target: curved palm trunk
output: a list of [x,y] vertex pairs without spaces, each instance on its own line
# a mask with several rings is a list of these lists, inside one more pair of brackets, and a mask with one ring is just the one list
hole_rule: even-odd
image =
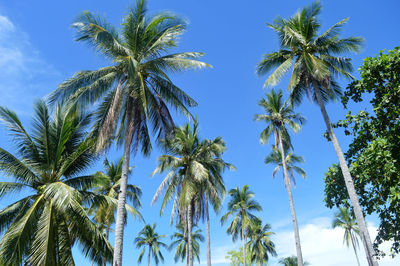
[[280,130],[279,132],[278,130],[279,147],[281,152],[281,157],[284,175],[284,181],[288,194],[289,200],[292,219],[294,229],[296,248],[298,266],[303,266],[303,262],[301,246],[299,232],[296,214],[293,200],[292,196],[291,187],[289,176],[287,172],[287,170],[285,158],[285,152],[284,152],[282,139]]
[[355,216],[360,230],[361,236],[367,259],[369,266],[377,266],[378,264],[374,257],[375,256],[375,252],[373,248],[371,240],[359,202],[355,189],[353,180],[350,173],[344,156],[339,143],[334,132],[328,115],[324,104],[322,100],[321,94],[317,86],[313,83],[318,104],[319,104],[328,132],[338,158],[345,182],[346,186],[354,211]]
[[121,172],[120,187],[120,191],[118,195],[118,201],[116,222],[115,231],[115,242],[114,249],[113,266],[122,266],[123,239],[124,228],[124,224],[126,215],[126,207],[125,209],[126,200],[127,184],[129,168],[130,154],[131,145],[132,141],[133,125],[133,119],[132,114],[131,107],[128,100],[128,108],[127,122],[127,126],[125,136],[124,151],[122,167]]
[[243,265],[246,266],[246,252],[245,245],[246,239],[245,241],[246,236],[245,235],[244,228],[242,225],[242,240],[243,256]]
[[210,224],[209,215],[208,198],[207,193],[205,193],[205,203],[206,221],[206,228],[207,240],[206,238],[207,246],[207,265],[210,266],[211,266],[211,257],[210,240]]
[[186,265],[188,266],[189,264],[189,250],[188,245],[189,247],[188,242],[188,219],[187,210],[185,210],[184,223],[184,235],[186,243],[185,242],[186,248],[185,246],[186,260]]
[[192,203],[190,203],[188,207],[188,252],[189,266],[193,266],[193,256],[192,239]]
[[355,254],[357,261],[358,266],[360,266],[360,264],[356,248],[355,244],[354,239],[355,238],[351,237],[352,244]]

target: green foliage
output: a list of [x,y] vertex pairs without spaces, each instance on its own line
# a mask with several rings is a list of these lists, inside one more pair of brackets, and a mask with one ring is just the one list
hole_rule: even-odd
[[[373,112],[361,111],[357,114],[348,113],[345,120],[338,122],[335,126],[344,129],[345,134],[353,136],[353,140],[346,155],[355,184],[364,212],[368,214],[376,213],[380,220],[379,231],[374,243],[376,250],[383,241],[393,241],[392,252],[400,253],[400,218],[397,213],[400,208],[400,106],[400,48],[398,47],[387,52],[381,52],[378,56],[366,58],[360,70],[361,79],[353,82],[348,86],[342,101],[346,108],[349,101],[362,102],[369,100]],[[329,208],[345,205],[348,198],[341,175],[337,165],[332,165],[325,176],[325,202]]]
[[[110,163],[106,158],[103,163],[105,172],[97,172],[94,174],[95,180],[93,186],[89,188],[93,190],[96,194],[104,195],[117,200],[120,189],[120,184],[122,172],[122,164],[123,160],[122,158],[115,163]],[[94,219],[99,227],[108,233],[112,224],[115,223],[115,214],[116,208],[115,204],[107,204],[107,202],[102,202],[100,205],[92,204],[89,211],[94,213]],[[131,184],[127,184],[127,197],[130,204],[126,204],[126,209],[134,218],[138,217],[143,219],[140,213],[137,209],[141,207],[140,197],[142,193],[140,188]],[[129,170],[130,172],[133,168],[132,166]]]
[[[185,225],[181,223],[176,226],[176,232],[171,236],[172,242],[169,246],[168,250],[176,249],[174,257],[175,262],[178,262],[179,258],[182,263],[186,259],[186,255],[188,244],[187,232],[185,232]],[[204,241],[204,237],[201,233],[201,229],[197,229],[195,224],[192,229],[192,238],[193,252],[193,256],[200,264],[200,245],[199,241],[202,242]]]
[[150,265],[150,258],[153,257],[155,264],[158,265],[160,261],[164,263],[164,258],[161,252],[160,247],[167,248],[166,244],[160,241],[160,239],[165,238],[165,235],[159,235],[155,230],[156,224],[151,225],[147,224],[138,234],[134,241],[137,248],[142,248],[141,252],[138,258],[138,263],[141,263],[143,257],[146,250],[146,245],[148,248],[148,265]]
[[226,232],[231,235],[234,242],[240,235],[240,239],[245,240],[247,230],[249,230],[251,226],[260,219],[251,212],[257,211],[261,211],[262,209],[261,205],[254,199],[254,193],[250,191],[248,185],[244,185],[241,190],[238,186],[237,188],[229,190],[230,199],[228,203],[228,211],[225,215],[221,217],[221,224],[225,223],[229,217],[233,216],[232,222],[230,224]]
[[[281,258],[278,263],[280,264],[278,265],[289,266],[298,266],[298,262],[296,261],[298,261],[296,256],[291,256],[289,257]],[[305,261],[303,264],[305,266],[309,265],[311,264]]]
[[23,189],[27,196],[0,210],[0,231],[3,235],[0,244],[0,265],[74,265],[72,254],[72,248],[75,243],[79,243],[84,254],[95,262],[100,264],[112,260],[112,248],[103,234],[91,220],[84,208],[86,204],[105,202],[116,205],[108,196],[98,195],[84,190],[93,185],[95,181],[94,176],[79,176],[81,172],[85,171],[97,157],[94,152],[94,140],[86,137],[86,131],[90,121],[90,116],[82,112],[74,106],[57,106],[51,116],[44,101],[39,101],[35,104],[34,113],[33,128],[31,132],[26,131],[18,117],[13,111],[0,107],[0,119],[9,131],[16,146],[16,156],[0,147],[0,173],[12,179],[12,182],[0,182],[0,197],[8,196]]
[[[229,262],[231,266],[242,266],[243,264],[243,248],[239,248],[239,250],[233,250],[229,251],[225,257]],[[247,251],[246,254],[246,265],[251,265],[251,255],[249,251]]]
[[260,220],[253,224],[250,228],[249,233],[249,240],[246,246],[247,250],[248,249],[251,256],[251,261],[260,265],[268,264],[267,263],[269,259],[269,255],[276,257],[277,255],[275,248],[275,244],[271,241],[270,236],[274,234],[274,233],[270,231],[271,227],[268,223],[263,226]]

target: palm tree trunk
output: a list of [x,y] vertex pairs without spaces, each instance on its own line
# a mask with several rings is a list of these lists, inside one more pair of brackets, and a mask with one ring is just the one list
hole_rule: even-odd
[[188,208],[188,250],[189,266],[193,266],[193,256],[192,239],[192,202],[190,202]]
[[125,134],[125,138],[123,160],[121,172],[120,186],[120,190],[118,196],[118,202],[116,219],[115,234],[115,240],[113,262],[113,266],[122,266],[123,239],[125,218],[126,216],[126,207],[125,209],[128,175],[129,169],[130,153],[132,140],[133,128],[133,123],[132,108],[129,103],[129,100],[127,110],[128,110],[127,121],[127,125]]
[[148,266],[150,266],[150,259],[151,251],[151,247],[149,244],[149,248],[148,259]]
[[282,132],[278,131],[279,146],[281,153],[281,157],[284,175],[284,181],[288,194],[289,200],[292,219],[294,229],[296,248],[298,266],[303,266],[303,262],[301,246],[299,232],[296,213],[295,212],[294,202],[293,201],[291,189],[291,185],[288,173],[285,158],[285,154],[283,146],[282,138],[281,133]]
[[187,210],[185,210],[184,221],[184,235],[186,243],[185,242],[186,248],[185,246],[186,260],[186,265],[188,266],[189,264],[189,256],[188,233],[188,219]]
[[374,257],[375,256],[375,252],[373,248],[371,240],[359,202],[355,189],[353,180],[350,173],[344,156],[339,143],[334,132],[328,115],[324,104],[322,100],[321,94],[318,88],[315,83],[313,84],[316,97],[319,105],[331,140],[338,158],[345,182],[346,186],[354,211],[355,216],[360,230],[361,236],[369,266],[377,266],[378,264]]
[[355,239],[351,236],[352,245],[354,250],[357,261],[358,266],[360,266],[360,264],[356,248],[354,240]]
[[210,240],[210,224],[209,215],[208,200],[208,196],[206,192],[205,195],[205,203],[206,221],[206,227],[207,241],[206,239],[207,245],[207,265],[210,266],[211,266],[211,257]]
[[245,241],[245,235],[244,228],[242,225],[242,244],[243,252],[242,250],[243,254],[243,265],[246,266],[246,256]]

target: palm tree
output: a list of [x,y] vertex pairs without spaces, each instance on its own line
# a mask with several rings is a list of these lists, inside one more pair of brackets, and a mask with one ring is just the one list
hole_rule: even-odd
[[245,244],[247,241],[247,232],[252,225],[259,219],[253,214],[250,212],[257,211],[261,211],[262,209],[258,202],[254,200],[254,193],[250,191],[248,185],[244,185],[241,190],[238,186],[234,189],[232,189],[227,193],[231,196],[228,206],[228,211],[225,215],[221,217],[221,224],[224,224],[229,217],[234,216],[232,221],[227,230],[228,234],[232,235],[233,241],[236,241],[239,235],[242,240],[243,254],[243,262],[244,266],[246,266],[246,251]]
[[141,263],[143,256],[145,252],[146,246],[148,246],[148,266],[150,266],[150,260],[152,256],[157,266],[160,260],[164,263],[164,258],[160,250],[160,246],[166,248],[167,246],[166,244],[160,241],[160,239],[165,238],[165,235],[159,235],[155,230],[156,224],[150,225],[148,224],[139,232],[138,237],[135,238],[136,248],[142,248],[141,252],[138,259],[138,263]]
[[[302,178],[306,178],[306,174],[305,170],[300,167],[296,166],[295,164],[299,163],[303,163],[305,162],[303,157],[293,154],[293,152],[289,152],[286,156],[285,161],[287,170],[290,175],[290,179],[291,183],[295,188],[296,184],[296,181],[294,175],[295,172],[301,176]],[[273,171],[273,178],[282,166],[282,159],[281,152],[278,150],[273,149],[269,155],[265,158],[265,162],[266,164],[270,164],[271,163],[276,164],[276,166]]]
[[332,224],[333,228],[339,227],[343,229],[344,229],[344,235],[343,242],[349,247],[351,241],[354,250],[358,265],[360,266],[360,264],[357,253],[357,249],[359,245],[358,240],[359,235],[360,237],[360,232],[359,228],[355,219],[348,208],[343,207],[338,210],[340,211],[335,214],[335,217]]
[[[278,263],[284,266],[298,266],[298,261],[296,256],[289,256],[291,257],[287,257],[280,259]],[[308,262],[304,261],[304,266],[311,265]]]
[[273,134],[275,138],[275,153],[277,153],[279,147],[284,176],[284,183],[288,193],[290,208],[294,229],[296,249],[299,266],[303,266],[303,263],[300,238],[297,220],[291,189],[291,184],[286,163],[285,151],[291,146],[290,137],[286,127],[288,126],[294,132],[298,132],[300,129],[300,125],[304,122],[304,118],[299,114],[294,112],[293,107],[285,102],[283,102],[283,96],[282,91],[276,92],[273,90],[267,94],[267,98],[260,100],[259,105],[264,109],[265,114],[255,116],[256,121],[264,121],[268,126],[261,132],[260,140],[262,144],[268,142],[269,137]]
[[250,228],[249,232],[249,236],[250,240],[247,244],[247,247],[250,252],[251,256],[251,261],[254,263],[258,263],[260,266],[268,262],[269,258],[268,254],[273,256],[277,256],[274,243],[270,240],[270,236],[275,233],[270,231],[271,228],[269,224],[262,225],[260,219]]
[[86,137],[86,131],[90,122],[91,116],[79,111],[76,107],[57,105],[52,115],[43,101],[37,101],[34,107],[33,129],[29,133],[24,127],[16,113],[6,108],[0,107],[0,119],[8,130],[17,148],[15,155],[0,147],[0,172],[13,180],[9,182],[0,182],[0,197],[9,196],[22,190],[24,197],[7,206],[0,211],[0,231],[2,238],[0,245],[0,265],[74,265],[72,250],[74,243],[79,243],[84,254],[97,263],[101,263],[112,260],[112,248],[103,234],[90,219],[84,207],[85,204],[108,201],[110,205],[117,202],[105,196],[99,196],[84,189],[94,184],[94,176],[79,175],[88,168],[97,157],[93,152],[94,144],[93,140]]
[[[188,244],[188,240],[187,233],[184,229],[188,230],[184,224],[178,224],[176,227],[177,231],[170,237],[173,241],[169,246],[168,250],[177,249],[174,256],[175,264],[180,259],[182,263],[186,259]],[[200,246],[199,241],[203,242],[204,238],[201,233],[201,229],[195,229],[197,225],[194,225],[192,231],[193,229],[192,235],[193,257],[195,257],[200,264]]]
[[341,91],[334,79],[335,76],[342,76],[348,79],[354,79],[350,73],[353,69],[351,59],[341,55],[350,52],[356,52],[360,50],[363,39],[359,37],[340,38],[339,33],[348,19],[344,19],[335,24],[319,36],[318,32],[321,26],[318,16],[321,10],[321,3],[317,2],[300,10],[288,20],[278,17],[270,26],[278,35],[280,42],[280,51],[266,54],[258,65],[257,72],[261,75],[267,74],[270,70],[275,69],[265,82],[265,86],[275,86],[291,68],[291,76],[288,87],[293,102],[299,103],[306,94],[311,99],[315,99],[319,106],[336,153],[338,157],[345,181],[346,186],[360,230],[367,258],[369,265],[378,265],[374,257],[375,253],[364,218],[347,164],[339,143],[337,139],[325,107],[325,102],[336,98]]
[[153,198],[152,205],[156,202],[164,191],[165,191],[161,207],[160,214],[163,214],[166,204],[173,199],[173,206],[171,214],[171,222],[176,213],[178,217],[188,228],[188,244],[187,255],[190,266],[193,264],[193,255],[191,235],[193,223],[200,218],[205,200],[203,199],[206,195],[211,204],[219,204],[221,195],[224,191],[223,183],[220,174],[223,169],[228,166],[219,156],[225,150],[222,139],[218,138],[212,141],[208,140],[199,141],[198,132],[198,124],[195,120],[192,130],[189,124],[175,129],[174,134],[169,137],[162,140],[162,144],[167,154],[163,155],[158,158],[158,165],[152,174],[169,172],[157,190]]
[[[95,178],[95,182],[93,185],[93,191],[97,194],[106,195],[111,198],[118,199],[118,193],[119,193],[123,159],[121,158],[117,163],[110,163],[106,158],[103,163],[105,172],[97,172],[94,174]],[[108,240],[109,233],[111,226],[115,221],[114,213],[116,210],[115,205],[103,204],[99,206],[91,206],[91,208],[94,212],[94,220],[104,228]],[[128,211],[135,217],[137,216],[142,218],[141,214],[136,209],[141,207],[140,198],[142,193],[140,188],[134,185],[128,184],[127,187],[127,197],[131,205],[126,204]],[[129,167],[129,174],[134,167]]]
[[87,11],[80,14],[72,25],[77,33],[76,41],[82,41],[87,43],[112,63],[112,65],[91,71],[80,71],[71,78],[60,85],[57,90],[50,95],[49,100],[53,102],[60,98],[79,103],[84,106],[96,103],[97,109],[93,133],[97,138],[97,149],[100,150],[109,146],[110,140],[115,139],[119,145],[124,145],[122,171],[116,221],[114,259],[113,266],[122,266],[123,233],[124,229],[126,195],[130,156],[131,151],[136,152],[140,145],[143,155],[149,155],[152,148],[149,131],[150,123],[157,138],[165,136],[174,126],[173,120],[168,108],[172,107],[181,113],[191,116],[187,108],[196,105],[195,101],[173,83],[166,73],[171,72],[179,72],[190,69],[196,69],[210,66],[197,60],[203,53],[190,52],[171,54],[166,54],[170,49],[177,46],[177,39],[184,31],[186,27],[185,22],[172,13],[160,13],[153,16],[147,16],[146,0],[137,0],[135,7],[129,10],[125,18],[120,32],[105,20]]

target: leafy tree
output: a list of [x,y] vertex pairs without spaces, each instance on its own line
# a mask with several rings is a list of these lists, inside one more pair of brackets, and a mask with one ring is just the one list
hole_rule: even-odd
[[[235,266],[240,266],[244,265],[243,262],[243,256],[244,252],[242,247],[238,249],[240,250],[233,250],[229,251],[225,257],[226,259],[230,261],[230,265]],[[246,265],[251,265],[251,254],[248,250],[246,253]]]
[[233,216],[232,221],[227,230],[228,234],[232,235],[233,241],[236,241],[239,236],[242,240],[243,261],[243,265],[246,266],[246,251],[245,244],[247,241],[247,235],[248,231],[253,224],[259,220],[252,212],[257,211],[261,211],[262,209],[258,202],[254,200],[254,193],[250,191],[248,185],[244,185],[241,190],[238,186],[234,189],[231,189],[228,193],[230,196],[230,200],[228,203],[228,211],[225,215],[221,217],[221,224],[225,223],[229,217]]
[[[288,172],[289,171],[293,178],[293,168],[291,165],[290,171],[287,165],[285,150],[288,150],[291,145],[289,131],[288,133],[287,126],[294,132],[298,132],[305,119],[299,114],[294,112],[293,107],[285,102],[283,102],[283,96],[282,91],[276,92],[273,90],[266,95],[266,99],[260,100],[259,105],[264,109],[265,113],[254,116],[257,121],[263,121],[268,125],[262,132],[260,138],[261,143],[266,143],[271,135],[273,134],[275,138],[275,147],[272,155],[266,158],[266,162],[278,162],[269,160],[279,160],[276,155],[280,155],[280,162],[282,165],[284,176],[284,183],[288,193],[290,208],[294,229],[296,248],[297,255],[299,260],[299,265],[303,265],[300,238],[296,214],[292,195],[290,178]],[[275,174],[277,169],[275,168],[273,175]]]
[[251,257],[251,262],[260,264],[260,266],[267,263],[269,259],[269,255],[277,256],[275,248],[275,244],[271,241],[270,236],[275,233],[270,231],[271,227],[268,223],[262,226],[261,221],[257,221],[249,230],[249,237],[250,239],[246,246],[250,253]]
[[[95,178],[95,182],[93,185],[93,191],[97,194],[106,195],[111,198],[118,199],[118,195],[120,188],[120,182],[122,171],[122,166],[123,160],[122,158],[116,163],[110,163],[106,158],[103,163],[105,172],[97,172],[94,174]],[[98,225],[99,225],[105,229],[107,240],[108,238],[110,229],[112,224],[115,223],[115,218],[114,214],[117,206],[104,203],[98,206],[92,205],[90,210],[94,211],[94,219]],[[132,205],[126,204],[127,209],[133,216],[142,218],[137,209],[141,207],[140,199],[141,193],[142,195],[141,189],[134,185],[128,184],[127,187],[127,197],[131,204]],[[130,166],[129,173],[133,170]]]
[[[281,265],[288,266],[298,266],[298,261],[296,256],[289,256],[291,257],[287,257],[280,259],[278,263]],[[311,265],[307,262],[305,260],[303,265],[308,266],[306,265]]]
[[[392,250],[395,254],[400,252],[400,220],[398,213],[400,206],[400,149],[400,121],[399,117],[400,111],[400,48],[398,47],[387,52],[380,52],[378,56],[366,58],[360,69],[361,79],[353,82],[347,88],[342,101],[346,108],[349,101],[366,104],[366,100],[370,102],[370,112],[363,110],[354,115],[349,111],[345,120],[339,122],[334,126],[343,128],[346,135],[352,136],[353,140],[346,154],[347,161],[350,166],[350,171],[355,180],[356,189],[360,199],[360,203],[365,213],[369,214],[376,213],[380,220],[377,236],[375,240],[374,246],[377,251],[380,244],[385,241],[393,241]],[[330,208],[343,206],[347,205],[348,196],[343,189],[344,183],[341,179],[342,175],[338,170],[338,165],[333,165],[326,174],[325,181],[325,203]]]
[[343,242],[349,247],[351,241],[354,250],[358,265],[360,266],[360,264],[357,253],[357,248],[359,247],[358,238],[360,234],[359,229],[357,223],[355,219],[348,208],[343,207],[338,210],[340,211],[335,214],[335,217],[332,224],[333,228],[339,227],[343,229],[344,229],[344,233]]
[[81,71],[77,73],[70,79],[61,84],[57,90],[50,96],[50,101],[54,102],[60,98],[75,102],[81,105],[96,104],[97,108],[95,126],[93,133],[97,138],[97,150],[107,147],[111,139],[116,139],[118,144],[124,144],[122,172],[116,222],[114,258],[113,266],[122,266],[122,254],[126,196],[129,165],[131,151],[136,152],[140,145],[143,155],[149,155],[152,149],[149,130],[150,125],[157,138],[162,137],[169,133],[174,125],[172,117],[168,108],[172,107],[181,113],[191,117],[187,107],[196,105],[195,101],[173,83],[167,73],[202,68],[209,65],[195,60],[203,54],[194,52],[167,54],[169,50],[177,46],[177,39],[184,31],[187,24],[172,13],[160,13],[150,17],[147,13],[147,0],[137,0],[136,5],[127,12],[120,32],[105,20],[87,11],[80,14],[72,25],[77,34],[76,40],[85,42],[112,63],[112,65],[91,71]]
[[160,214],[162,214],[167,203],[173,199],[173,206],[171,216],[171,223],[175,213],[182,223],[182,220],[188,227],[188,251],[189,265],[193,265],[193,253],[191,236],[193,223],[200,218],[202,209],[200,197],[207,195],[211,204],[219,204],[221,195],[224,191],[224,187],[220,175],[220,171],[226,166],[220,157],[216,157],[217,154],[222,154],[224,147],[222,139],[218,138],[211,142],[208,140],[200,141],[198,134],[198,124],[195,122],[192,130],[189,124],[175,129],[174,134],[167,138],[162,140],[162,145],[167,154],[163,155],[158,158],[158,165],[152,174],[169,172],[157,190],[153,198],[153,204],[159,199],[163,191],[165,191],[161,207]]
[[[176,226],[176,232],[170,237],[173,241],[169,246],[168,250],[176,249],[174,257],[176,263],[180,259],[182,263],[186,258],[188,243],[188,235],[185,231],[186,228],[184,224],[181,223]],[[195,229],[196,225],[193,226],[192,237],[193,255],[197,260],[200,264],[200,246],[199,241],[203,242],[204,238],[201,233],[201,229]]]
[[79,243],[84,254],[99,264],[112,259],[112,248],[103,234],[90,219],[84,208],[84,204],[96,202],[107,202],[111,205],[116,203],[113,199],[88,192],[84,189],[94,183],[94,177],[81,175],[97,157],[93,151],[93,140],[86,137],[86,131],[90,122],[90,115],[84,113],[75,107],[57,105],[52,115],[43,101],[37,101],[34,107],[33,129],[29,133],[25,128],[16,114],[10,110],[0,106],[0,119],[8,130],[16,147],[16,156],[0,147],[0,172],[13,180],[9,182],[0,182],[0,197],[9,196],[22,190],[26,196],[3,208],[0,212],[0,231],[3,235],[0,244],[0,265],[74,265],[72,248],[75,243]]
[[164,258],[160,250],[161,247],[168,248],[166,244],[160,241],[160,239],[165,238],[165,235],[159,235],[155,230],[156,224],[154,223],[152,227],[150,224],[145,225],[143,229],[139,232],[138,237],[135,238],[135,243],[137,248],[142,248],[141,252],[138,259],[138,263],[141,263],[145,252],[146,246],[148,247],[148,266],[150,266],[150,261],[152,256],[157,266],[160,261],[164,263]]
[[335,134],[325,107],[325,102],[336,98],[340,93],[340,89],[334,78],[340,76],[350,79],[354,79],[350,73],[353,69],[351,59],[341,55],[351,52],[359,52],[363,39],[358,37],[339,38],[340,31],[348,19],[344,19],[335,24],[322,34],[318,33],[321,26],[318,16],[321,10],[321,5],[318,1],[313,4],[298,11],[290,19],[276,18],[274,23],[269,25],[278,35],[280,43],[280,51],[266,54],[258,65],[258,74],[263,75],[267,74],[270,70],[275,69],[265,82],[265,86],[275,86],[291,68],[291,76],[288,87],[291,94],[291,100],[295,103],[300,103],[306,94],[311,99],[315,99],[319,106],[336,153],[338,157],[346,186],[360,229],[367,259],[369,265],[377,265],[374,251],[359,201],[355,190],[353,181],[341,148]]

